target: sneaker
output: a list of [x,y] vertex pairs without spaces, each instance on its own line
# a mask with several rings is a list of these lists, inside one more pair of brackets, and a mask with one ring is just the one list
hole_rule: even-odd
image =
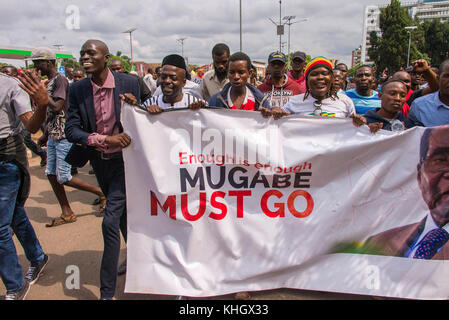
[[40,264],[36,266],[31,265],[28,269],[28,270],[25,276],[25,280],[31,285],[35,283],[38,279],[42,272],[44,268],[47,264],[49,259],[47,255],[45,253],[44,258]]
[[7,293],[4,298],[4,300],[25,300],[27,294],[30,288],[30,284],[26,281],[24,281],[24,285],[23,286],[19,291],[12,293]]

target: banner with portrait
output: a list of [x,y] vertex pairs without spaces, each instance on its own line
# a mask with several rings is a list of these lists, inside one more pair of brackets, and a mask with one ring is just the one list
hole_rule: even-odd
[[445,189],[445,170],[449,171],[444,148],[437,149],[443,136],[449,137],[449,130],[443,126],[432,132],[417,128],[398,133],[382,131],[372,135],[367,126],[356,128],[349,119],[290,116],[278,120],[262,118],[259,112],[203,109],[199,111],[182,110],[156,115],[125,105],[122,111],[122,124],[133,142],[124,151],[127,195],[128,224],[126,292],[204,297],[238,292],[288,288],[419,299],[446,299],[449,295],[449,265],[444,260],[449,258],[446,235],[438,233],[428,237],[434,227],[444,231],[445,201],[449,202],[449,187]]

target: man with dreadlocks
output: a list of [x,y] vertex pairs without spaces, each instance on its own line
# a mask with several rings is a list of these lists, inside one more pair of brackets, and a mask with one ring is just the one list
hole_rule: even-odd
[[272,114],[276,120],[285,115],[294,114],[315,116],[334,117],[345,118],[352,117],[356,126],[363,125],[367,121],[361,116],[355,114],[355,110],[353,102],[345,94],[336,93],[333,87],[334,85],[333,67],[331,62],[327,59],[323,57],[317,57],[310,62],[306,67],[305,71],[306,85],[306,93],[292,97],[287,104],[280,108],[276,108],[270,111],[266,109],[261,110],[264,115]]

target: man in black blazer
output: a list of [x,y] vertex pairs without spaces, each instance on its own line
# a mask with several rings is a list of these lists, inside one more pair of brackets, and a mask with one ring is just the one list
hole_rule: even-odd
[[99,40],[88,40],[82,47],[80,53],[80,61],[86,72],[92,76],[70,85],[68,115],[65,131],[67,139],[74,144],[65,160],[75,166],[82,167],[89,159],[93,168],[99,184],[107,199],[102,226],[104,245],[104,250],[101,264],[100,279],[101,284],[100,291],[102,300],[111,300],[115,293],[120,245],[120,229],[126,242],[126,200],[124,166],[121,150],[131,143],[130,137],[124,131],[120,122],[121,102],[121,94],[131,93],[136,97],[140,96],[138,80],[135,76],[110,71],[107,65],[110,55],[107,45]]

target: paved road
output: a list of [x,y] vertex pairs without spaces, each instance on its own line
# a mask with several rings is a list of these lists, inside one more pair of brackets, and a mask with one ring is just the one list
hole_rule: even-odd
[[[44,250],[48,254],[50,259],[44,273],[36,284],[32,286],[27,298],[29,300],[96,300],[100,298],[99,281],[100,263],[103,247],[101,229],[102,218],[96,217],[95,213],[98,207],[91,204],[97,196],[70,188],[66,189],[67,195],[74,211],[78,217],[77,222],[53,228],[46,228],[44,225],[60,215],[60,209],[55,196],[44,173],[44,169],[39,166],[40,157],[30,158],[30,171],[32,178],[32,186],[30,196],[26,204],[26,210]],[[317,299],[322,300],[371,299],[371,297],[331,293],[286,289],[275,290],[252,293],[253,299],[288,300],[304,300]],[[174,299],[173,296],[126,294],[124,290],[126,276],[121,276],[118,281],[116,297],[119,300],[133,300],[142,299],[149,300]],[[72,273],[66,271],[69,266],[78,266],[80,273],[80,289],[68,289],[65,282]],[[29,264],[20,245],[15,237],[14,237],[20,260],[25,273]],[[79,177],[91,183],[96,183],[95,177],[88,174],[89,166],[80,169]],[[120,262],[126,258],[126,247],[122,240]],[[233,295],[214,297],[209,299],[233,299]],[[4,295],[6,290],[0,280],[0,296]]]

